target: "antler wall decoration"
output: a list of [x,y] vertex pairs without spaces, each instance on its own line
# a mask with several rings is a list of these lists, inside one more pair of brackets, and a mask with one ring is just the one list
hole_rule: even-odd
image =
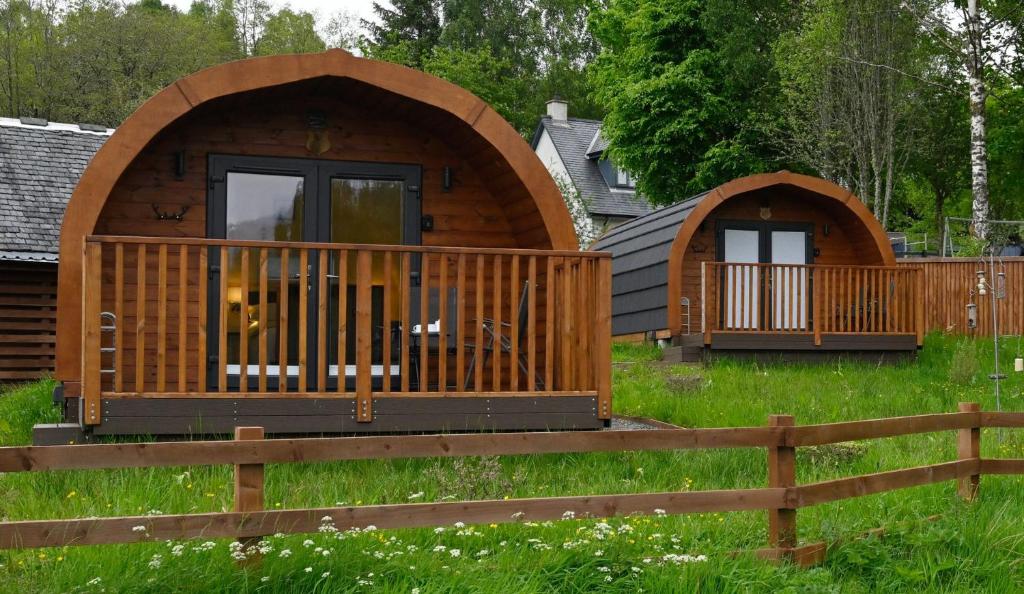
[[161,212],[157,204],[151,204],[152,208],[156,216],[157,220],[169,220],[182,221],[185,215],[188,211],[190,207],[189,205],[182,206],[180,210],[176,212],[169,211],[165,212]]

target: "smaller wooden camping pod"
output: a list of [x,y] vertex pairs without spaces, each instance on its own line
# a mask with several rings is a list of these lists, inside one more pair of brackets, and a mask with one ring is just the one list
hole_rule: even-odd
[[620,340],[654,337],[714,350],[747,351],[827,350],[834,351],[912,350],[919,340],[916,307],[911,299],[918,288],[914,271],[897,271],[893,250],[884,230],[864,204],[848,190],[821,178],[781,171],[739,178],[613,229],[594,245],[594,249],[613,252],[613,334]]

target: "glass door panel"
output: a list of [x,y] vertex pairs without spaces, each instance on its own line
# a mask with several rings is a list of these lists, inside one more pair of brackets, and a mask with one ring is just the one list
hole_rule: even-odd
[[[726,329],[749,329],[756,328],[759,314],[758,305],[758,284],[759,270],[755,267],[738,267],[726,267],[725,287],[726,291],[724,307],[725,313]],[[724,229],[723,261],[733,263],[759,263],[760,243],[760,234],[758,230],[738,229]]]
[[[260,295],[261,264],[259,248],[248,249],[243,259],[242,248],[228,248],[227,291],[228,312],[227,323],[227,369],[229,375],[240,376],[242,355],[245,354],[247,375],[250,379],[259,375],[259,348],[261,332],[266,335],[268,376],[280,376],[282,365],[288,366],[288,375],[298,376],[298,325],[305,322],[298,318],[298,279],[299,256],[295,249],[289,254],[288,275],[284,282],[288,296],[282,296],[282,263],[280,249],[267,249],[267,283],[265,307],[261,308]],[[304,241],[305,178],[301,176],[238,172],[228,172],[226,177],[225,212],[225,239],[285,241]],[[287,303],[288,330],[283,333],[280,324],[282,303]],[[282,338],[286,344],[287,361],[282,363],[280,356]],[[265,312],[266,320],[260,318],[261,309]]]
[[[404,225],[406,185],[403,180],[344,177],[331,177],[329,181],[330,193],[330,243],[343,243],[403,245],[406,241]],[[346,315],[345,376],[352,379],[355,374],[356,346],[355,316],[357,267],[355,254],[349,252],[345,278],[340,280],[337,254],[331,254],[331,285],[329,309],[329,336],[336,337],[329,342],[329,360],[335,363],[329,367],[329,374],[335,379],[339,375],[338,361],[339,303],[338,282],[346,283]],[[383,354],[383,334],[394,330],[383,326],[385,255],[377,252],[372,258],[371,278],[372,376],[380,379],[385,372],[385,360],[387,360],[387,373],[397,377],[398,371],[395,357]],[[400,320],[400,302],[401,256],[395,252],[392,257],[391,299],[391,321]]]
[[[773,277],[775,281],[775,288],[773,324],[775,329],[796,330],[806,330],[808,326],[808,272],[806,268],[784,267],[773,267]],[[803,231],[781,231],[773,230],[770,234],[771,263],[776,264],[807,264],[807,234]]]

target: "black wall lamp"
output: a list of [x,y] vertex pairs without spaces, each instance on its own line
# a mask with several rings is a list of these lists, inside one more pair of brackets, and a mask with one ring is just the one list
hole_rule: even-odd
[[174,176],[176,180],[180,180],[184,179],[186,171],[186,155],[184,150],[180,150],[174,153]]
[[823,231],[823,235],[827,237],[828,236],[830,235],[830,226],[828,223],[824,223],[822,231]]
[[447,193],[451,191],[453,183],[453,171],[452,167],[448,166],[444,166],[442,173],[442,191]]

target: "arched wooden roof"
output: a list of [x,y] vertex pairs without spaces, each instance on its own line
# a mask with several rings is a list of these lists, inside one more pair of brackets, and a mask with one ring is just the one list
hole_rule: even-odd
[[553,249],[576,250],[578,246],[571,219],[556,185],[543,165],[520,135],[498,114],[482,100],[462,88],[434,76],[398,65],[355,57],[339,49],[322,53],[253,58],[215,66],[178,80],[148,100],[122,124],[96,155],[82,176],[68,204],[61,230],[58,299],[57,379],[70,379],[77,376],[78,348],[81,330],[80,303],[82,257],[85,237],[93,233],[104,205],[118,180],[140,152],[163,130],[196,107],[225,96],[324,77],[335,77],[352,79],[444,112],[464,123],[485,143],[494,149],[533,199]]
[[[895,255],[887,235],[879,222],[863,203],[849,190],[821,178],[783,171],[773,173],[759,174],[735,179],[719,186],[709,192],[685,219],[680,226],[669,252],[668,269],[668,295],[679,295],[682,287],[682,266],[687,247],[700,224],[715,208],[731,199],[753,191],[779,185],[787,185],[804,189],[824,199],[842,205],[862,223],[874,240],[883,264],[889,266],[895,265]],[[679,300],[671,297],[668,301],[667,328],[675,331],[680,319]]]

